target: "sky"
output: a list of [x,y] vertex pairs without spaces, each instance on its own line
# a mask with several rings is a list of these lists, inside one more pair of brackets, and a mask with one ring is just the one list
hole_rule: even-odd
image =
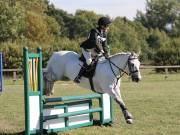
[[77,9],[87,10],[90,11],[94,11],[95,13],[104,15],[108,15],[112,18],[114,18],[118,16],[124,17],[124,16],[131,20],[133,20],[133,19],[136,15],[137,10],[139,10],[143,12],[145,12],[145,6],[146,0],[48,0],[51,1],[49,2],[54,4],[56,8],[59,8],[64,10],[68,12],[74,14]]

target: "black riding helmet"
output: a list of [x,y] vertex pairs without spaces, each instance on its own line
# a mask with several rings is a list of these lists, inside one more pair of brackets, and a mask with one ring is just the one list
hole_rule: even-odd
[[101,17],[98,21],[98,25],[101,26],[107,26],[111,23],[113,22],[109,19],[111,18],[105,17]]

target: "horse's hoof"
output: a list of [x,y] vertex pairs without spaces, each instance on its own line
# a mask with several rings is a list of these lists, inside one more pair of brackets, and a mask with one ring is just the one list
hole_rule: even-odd
[[128,119],[126,120],[127,124],[133,124],[133,119]]

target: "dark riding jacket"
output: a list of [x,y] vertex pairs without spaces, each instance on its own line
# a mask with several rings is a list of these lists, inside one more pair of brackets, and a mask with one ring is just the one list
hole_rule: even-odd
[[91,30],[87,39],[88,40],[86,40],[79,46],[82,48],[86,50],[87,49],[95,49],[95,51],[99,54],[101,51],[102,49],[106,55],[109,55],[109,47],[107,43],[106,33],[101,30],[99,29],[101,28],[97,28],[95,29],[91,29]]

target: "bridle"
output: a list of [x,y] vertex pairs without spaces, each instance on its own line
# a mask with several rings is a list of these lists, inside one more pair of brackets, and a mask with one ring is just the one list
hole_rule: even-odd
[[137,57],[132,58],[131,59],[129,55],[128,62],[129,74],[130,77],[131,75],[131,74],[139,72],[139,70],[135,69],[137,70],[133,70],[131,65],[132,65],[130,62],[131,60],[138,59]]
[[[110,67],[113,73],[116,78],[117,82],[116,80],[116,86],[115,84],[114,89],[116,87],[118,82],[120,78],[122,78],[123,75],[126,74],[129,76],[133,74],[133,73],[140,72],[137,70],[133,70],[131,65],[130,61],[134,59],[139,59],[137,57],[131,58],[131,55],[129,55],[129,57],[123,69],[119,67],[114,63],[109,59],[111,58],[107,58],[108,61],[110,65]],[[112,65],[118,69],[120,74],[119,76],[116,75],[113,69]],[[129,71],[129,72],[128,74],[125,70],[128,65]]]

